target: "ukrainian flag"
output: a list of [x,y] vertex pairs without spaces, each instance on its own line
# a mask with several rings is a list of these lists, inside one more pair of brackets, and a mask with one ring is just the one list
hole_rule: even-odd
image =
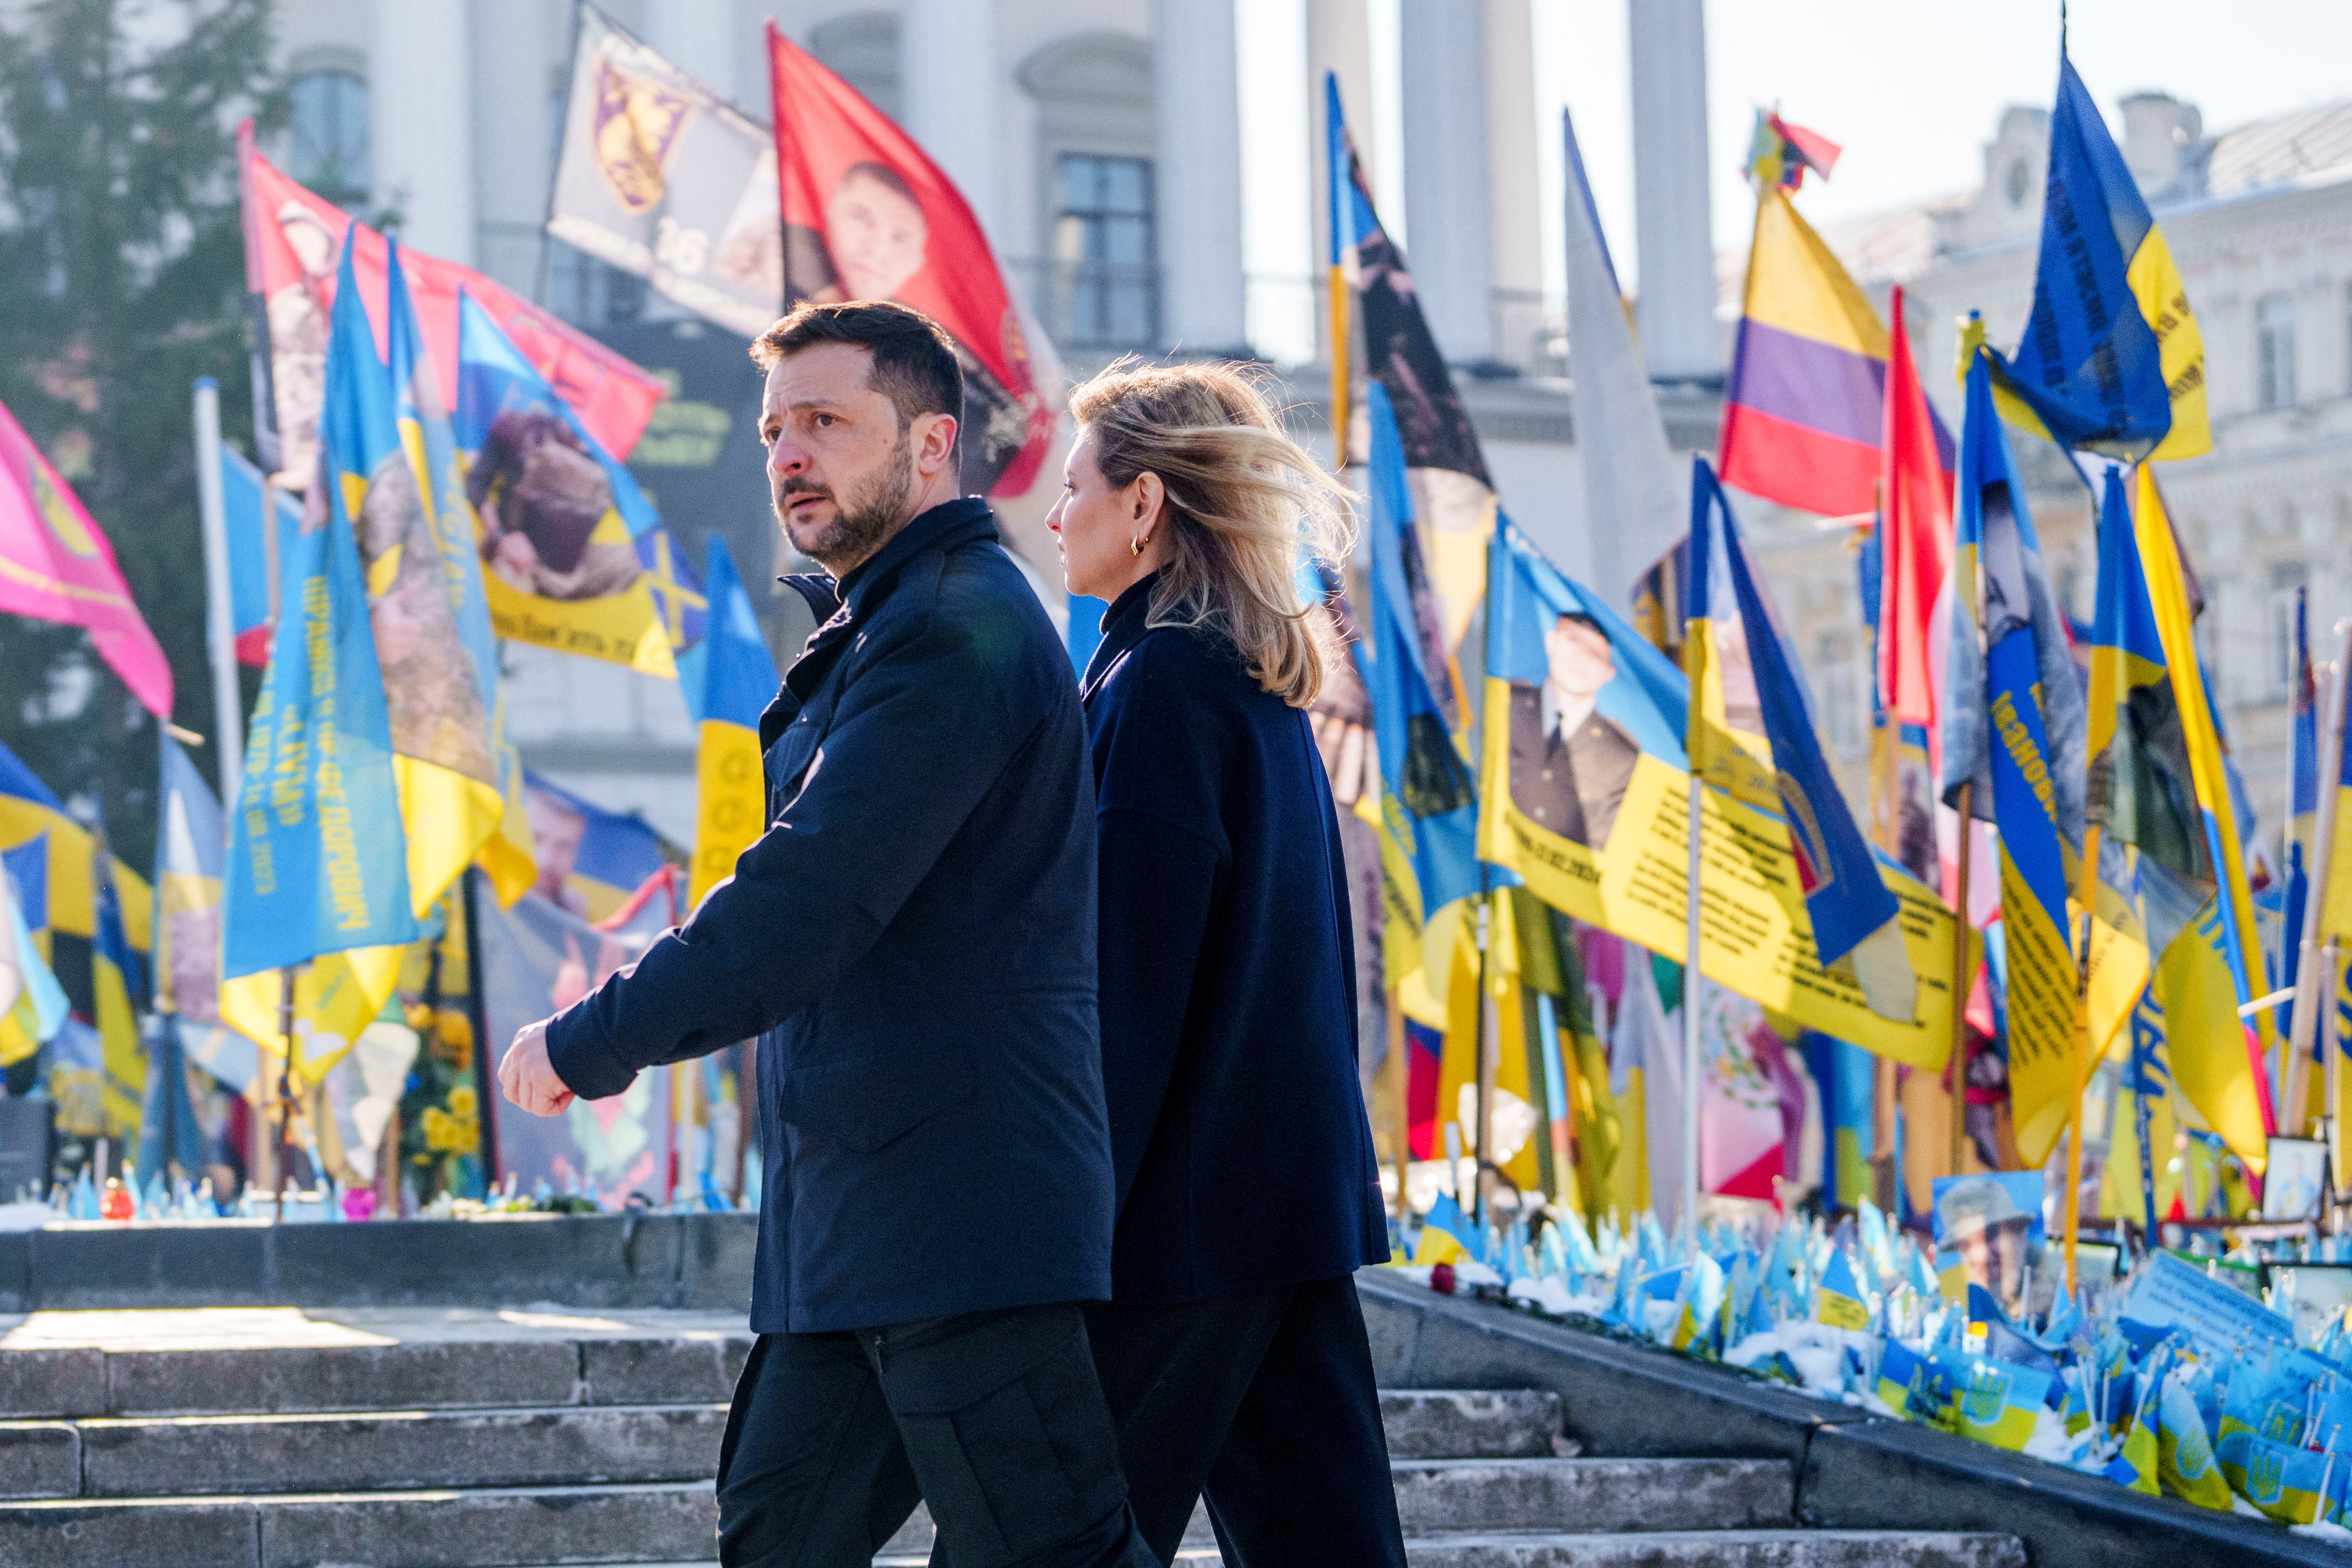
[[714,532],[709,542],[706,577],[709,610],[702,648],[697,833],[688,899],[690,910],[719,882],[732,875],[739,856],[761,837],[766,826],[765,793],[759,730],[761,713],[776,694],[780,678],[722,536]]
[[[354,529],[373,473],[388,459],[387,479],[404,467],[390,379],[376,353],[346,246],[331,343],[321,458],[329,513],[320,527],[296,534],[281,563],[280,613],[263,683],[251,719],[226,871],[222,1019],[275,1052],[289,1048],[280,1033],[281,970],[299,965],[292,1067],[312,1083],[376,1016],[398,978],[399,947],[416,939],[387,695]],[[444,693],[466,708],[478,702],[471,679]],[[425,600],[447,605],[436,560]]]
[[[2174,533],[2149,468],[2140,467],[2132,530],[2151,609],[2181,721],[2184,747],[2207,845],[2220,873],[2217,902],[2164,952],[2158,979],[2172,1032],[2172,1068],[2183,1089],[2250,1170],[2259,1175],[2265,1160],[2264,1136],[2274,1125],[2264,1068],[2277,1044],[2273,1015],[2267,1007],[2253,1013],[2251,1032],[2237,1023],[2236,1009],[2250,1001],[2251,978],[2264,973],[2224,758],[2196,647],[2187,589]],[[2200,1083],[2230,1110],[2225,1121],[2199,1092]]]
[[[55,959],[48,932],[87,940],[95,938],[97,927],[96,883],[92,875],[94,841],[89,832],[68,815],[60,799],[13,753],[0,743],[0,850],[16,850],[30,844],[46,843],[43,881],[47,919],[32,921],[44,958]],[[151,950],[153,895],[148,883],[118,858],[110,863],[126,936],[134,952]]]
[[1947,684],[1945,775],[1948,800],[1973,783],[1970,815],[1992,820],[1999,829],[2001,902],[2006,933],[2011,1093],[2019,1153],[2032,1166],[2045,1162],[2070,1114],[2074,1097],[2076,971],[2067,894],[2082,805],[2070,762],[2081,752],[2082,697],[2009,445],[1994,410],[1986,356],[1971,353],[1956,497],[1956,546],[1951,581],[1982,587],[1960,595],[1954,610]]
[[[389,338],[399,445],[405,456],[431,544],[439,554],[456,631],[456,646],[435,650],[438,661],[472,679],[483,731],[478,736],[449,732],[478,721],[460,709],[436,715],[430,742],[420,748],[402,746],[399,763],[414,910],[421,917],[472,858],[483,867],[502,907],[513,904],[536,877],[518,756],[504,736],[505,709],[473,514],[430,354],[425,352],[395,243],[387,243]],[[372,589],[393,587],[400,572],[382,570],[387,555],[373,563]],[[486,748],[490,768],[480,772],[474,762],[477,747]],[[402,550],[421,543],[414,529]]]
[[2194,457],[2211,448],[2201,336],[2174,259],[2092,97],[2066,57],[2062,44],[2061,71],[2053,115],[2043,221],[2032,306],[2019,347],[1998,367],[2002,415],[2067,448],[2094,451],[2123,461]]
[[5,903],[5,927],[0,930],[0,1068],[29,1058],[62,1026],[68,1010],[68,1002],[35,941],[34,926],[46,924],[46,843],[37,841],[21,850],[0,854],[0,903]]
[[1365,674],[1375,713],[1375,736],[1381,776],[1383,827],[1396,847],[1400,888],[1414,922],[1425,931],[1439,909],[1480,891],[1476,851],[1477,791],[1468,764],[1458,749],[1435,696],[1436,683],[1423,663],[1424,641],[1417,633],[1407,552],[1415,550],[1413,500],[1407,480],[1406,456],[1386,387],[1373,381],[1364,390],[1370,435],[1368,462],[1372,632]]
[[103,856],[103,837],[95,837],[91,877],[97,890],[97,928],[92,949],[92,982],[96,1021],[101,1045],[100,1101],[108,1134],[135,1146],[141,1128],[146,1085],[146,1056],[140,1037],[136,999],[146,993],[144,967],[131,948],[121,919],[121,903]]

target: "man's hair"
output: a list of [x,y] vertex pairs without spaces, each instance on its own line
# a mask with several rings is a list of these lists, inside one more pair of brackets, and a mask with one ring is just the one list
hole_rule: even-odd
[[835,189],[839,190],[854,179],[866,179],[895,194],[920,209],[920,202],[908,184],[896,169],[877,161],[866,160],[851,165],[836,183]]
[[902,433],[919,415],[942,414],[957,418],[961,431],[964,403],[963,374],[950,338],[939,325],[918,310],[888,300],[801,304],[766,331],[751,344],[751,356],[763,372],[799,352],[824,343],[843,343],[867,349],[872,358],[866,385],[892,401]]
[[1555,622],[1555,630],[1559,623],[1569,623],[1593,633],[1606,639],[1607,632],[1596,616],[1580,611],[1569,611],[1558,616]]

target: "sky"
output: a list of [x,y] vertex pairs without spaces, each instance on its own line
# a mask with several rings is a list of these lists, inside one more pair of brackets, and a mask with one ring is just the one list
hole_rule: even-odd
[[[2049,107],[2055,94],[2060,24],[2056,0],[1712,0],[1706,5],[1714,238],[1718,248],[1740,245],[1752,221],[1752,198],[1738,177],[1757,108],[1769,106],[1845,148],[1832,182],[1808,181],[1800,205],[1818,222],[1862,215],[1974,186],[1982,180],[1982,152],[2007,104]],[[2337,0],[2075,0],[2068,7],[2068,47],[2076,69],[2118,131],[2120,99],[2137,90],[2162,89],[2199,106],[2208,134],[2352,93],[2352,5]],[[1633,164],[1624,0],[1536,0],[1538,109],[1548,237],[1559,210],[1559,113],[1571,108],[1603,223],[1622,271],[1639,272],[1633,237]],[[1550,288],[1563,288],[1556,239],[1546,253]]]
[[[2003,108],[2014,102],[2047,108],[2054,96],[2060,26],[2058,0],[1707,0],[1707,54],[1714,242],[1719,249],[1745,243],[1753,201],[1739,175],[1757,107],[1769,105],[1845,148],[1832,182],[1808,181],[1799,205],[1815,221],[1832,221],[1973,187],[1982,180],[1982,153]],[[2352,0],[2071,0],[2068,30],[2074,65],[2118,130],[2118,100],[2136,90],[2164,89],[2200,107],[2208,134],[2352,93]],[[1620,276],[1630,289],[1637,278],[1625,0],[1534,0],[1538,132],[1547,289],[1564,289],[1558,227],[1562,205],[1559,114],[1570,108]],[[1306,272],[1308,244],[1296,216],[1306,206],[1306,154],[1266,155],[1265,150],[1307,146],[1307,97],[1282,89],[1304,74],[1304,0],[1241,0],[1247,269],[1261,279]],[[1384,219],[1402,209],[1395,88],[1381,85],[1372,112],[1387,121],[1370,149]],[[1370,0],[1376,74],[1393,68],[1398,0]],[[1411,213],[1391,220],[1410,248]]]

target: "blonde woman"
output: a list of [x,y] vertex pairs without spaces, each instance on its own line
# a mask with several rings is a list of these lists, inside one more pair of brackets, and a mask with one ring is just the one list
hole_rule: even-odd
[[1387,1258],[1385,1214],[1357,1071],[1350,917],[1334,805],[1307,713],[1332,658],[1328,617],[1300,598],[1303,554],[1333,552],[1343,536],[1343,495],[1285,435],[1257,387],[1234,366],[1193,364],[1106,370],[1073,395],[1078,431],[1053,514],[1070,591],[1111,604],[1082,686],[1097,786],[1100,1021],[1117,1193],[1112,1301],[1088,1310],[1088,1330],[1142,1536],[1163,1560],[1172,1559],[1196,1498],[1205,1495],[1226,1562],[1239,1568],[1311,1562],[1402,1567],[1404,1559],[1370,1360],[1351,1271]]

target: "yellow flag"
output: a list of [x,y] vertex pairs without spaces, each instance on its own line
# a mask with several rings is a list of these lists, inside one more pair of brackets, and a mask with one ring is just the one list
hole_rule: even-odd
[[[2151,471],[2140,467],[2133,527],[2167,664],[2170,669],[2197,798],[2220,852],[2220,899],[2228,900],[2240,948],[2235,967],[2250,976],[2265,973],[2222,752],[2194,639],[2186,586],[2175,539]],[[2227,1025],[2188,1033],[2177,1022],[2171,1032],[2174,1068],[2184,1090],[2250,1168],[2259,1173],[2266,1153],[2260,1124],[2266,1120],[2266,1091],[2252,1064],[2273,1058],[2279,1043],[2271,1009],[2257,1010],[2252,1021],[2259,1055],[2250,1059],[2235,1010],[2238,1001],[2218,902],[2211,914],[2175,938],[2158,966],[2160,981],[2168,980],[2166,1008],[2178,1021],[2188,991],[2196,992],[2195,1006],[2210,1008],[2219,1005],[2206,994],[2212,974],[2201,952],[2208,947],[2221,965],[2221,993],[2231,999]],[[2193,1075],[2235,1102],[2250,1099],[2255,1113],[2251,1133],[2242,1122],[2227,1124],[2189,1086]],[[2184,969],[2173,971],[2175,951],[2182,952]],[[2190,931],[2207,934],[2191,942]]]
[[[293,1065],[301,1082],[315,1084],[355,1043],[361,1031],[375,1019],[397,984],[404,947],[390,945],[323,955],[299,967],[295,996]],[[221,1019],[275,1054],[286,1054],[280,1027],[281,978],[278,971],[265,971],[224,982],[220,994]]]

